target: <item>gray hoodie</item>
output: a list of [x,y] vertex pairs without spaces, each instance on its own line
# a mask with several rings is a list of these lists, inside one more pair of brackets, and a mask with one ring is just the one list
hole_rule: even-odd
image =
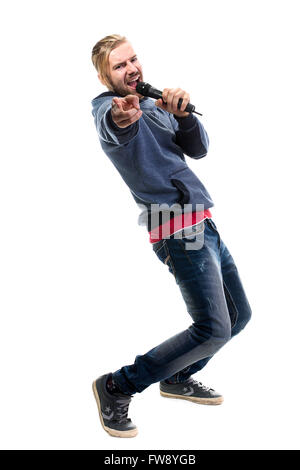
[[214,206],[212,199],[204,186],[196,175],[187,165],[184,154],[194,159],[200,159],[207,154],[209,142],[207,134],[201,122],[192,114],[184,118],[179,118],[157,107],[152,99],[145,97],[140,100],[140,108],[143,112],[141,118],[126,128],[120,128],[112,121],[111,112],[112,97],[119,96],[112,92],[104,92],[92,100],[92,112],[102,149],[112,162],[129,188],[134,199],[142,210],[138,223],[146,226],[150,231],[150,212],[157,209],[157,205],[166,204],[170,207],[175,204],[183,208],[186,203],[190,212],[200,208],[195,204],[203,204],[203,210]]

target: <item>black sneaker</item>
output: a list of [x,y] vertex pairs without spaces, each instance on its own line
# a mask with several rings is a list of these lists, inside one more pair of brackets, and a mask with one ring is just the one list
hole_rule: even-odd
[[161,396],[172,398],[177,398],[187,400],[201,404],[213,405],[217,405],[223,403],[223,397],[213,389],[205,386],[202,383],[190,378],[186,382],[180,383],[170,384],[164,381],[160,382],[160,392]]
[[108,392],[106,385],[107,379],[111,376],[111,372],[102,376],[93,382],[92,388],[97,404],[101,423],[105,431],[107,431],[111,436],[118,437],[135,437],[138,432],[137,428],[127,416],[129,404],[131,401],[132,395],[128,395],[116,392],[112,393]]

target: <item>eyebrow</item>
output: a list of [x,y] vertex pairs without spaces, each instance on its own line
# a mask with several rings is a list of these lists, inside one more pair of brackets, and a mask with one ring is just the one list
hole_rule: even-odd
[[[113,69],[114,69],[118,66],[126,63],[126,61],[122,61],[124,62],[118,63],[113,65]],[[130,60],[131,60],[136,57],[138,56],[136,54],[129,59]]]

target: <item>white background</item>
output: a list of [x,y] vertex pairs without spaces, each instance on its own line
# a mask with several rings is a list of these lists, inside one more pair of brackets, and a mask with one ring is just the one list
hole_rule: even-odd
[[[0,20],[1,48],[1,162],[0,187],[1,259],[0,404],[1,448],[14,449],[299,449],[299,218],[299,22],[296,1],[214,1],[106,2],[94,1],[12,1],[1,2]],[[196,378],[223,393],[225,400],[221,407],[208,407],[160,397],[157,383],[134,397],[128,414],[140,429],[136,439],[118,439],[108,436],[101,427],[91,386],[94,378],[125,365],[169,337],[192,324],[174,279],[153,253],[145,227],[137,226],[139,210],[124,182],[101,149],[91,113],[91,100],[106,89],[100,84],[90,58],[93,45],[103,36],[116,32],[129,38],[144,68],[144,79],[157,88],[178,87],[188,90],[211,140],[207,158],[197,161],[188,158],[188,164],[202,180],[215,202],[211,212],[222,238],[233,255],[253,311],[252,321],[240,335],[225,346]]]

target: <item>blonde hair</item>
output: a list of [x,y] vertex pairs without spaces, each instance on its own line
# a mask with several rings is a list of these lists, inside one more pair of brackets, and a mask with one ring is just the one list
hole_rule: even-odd
[[111,51],[123,43],[127,41],[127,37],[116,34],[112,34],[105,37],[96,43],[92,50],[92,61],[101,79],[109,90],[113,91],[113,86],[110,79],[109,70],[108,63],[109,65],[109,56]]

